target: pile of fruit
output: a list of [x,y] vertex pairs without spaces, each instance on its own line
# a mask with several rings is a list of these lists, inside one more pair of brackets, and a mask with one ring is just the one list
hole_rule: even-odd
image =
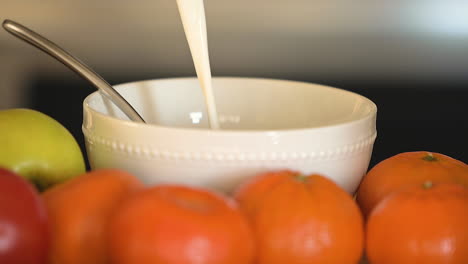
[[[314,263],[335,264],[359,263],[364,258],[371,264],[407,264],[423,263],[468,264],[468,164],[438,153],[422,152],[402,153],[382,161],[366,174],[354,198],[332,181],[321,175],[305,175],[290,170],[266,172],[242,184],[230,195],[220,194],[210,190],[180,185],[145,186],[133,175],[117,169],[85,170],[83,157],[75,140],[58,122],[39,112],[23,109],[0,111],[0,264],[105,264],[144,264],[148,263],[181,264],[290,264]],[[24,129],[24,124],[29,124],[29,129]]]

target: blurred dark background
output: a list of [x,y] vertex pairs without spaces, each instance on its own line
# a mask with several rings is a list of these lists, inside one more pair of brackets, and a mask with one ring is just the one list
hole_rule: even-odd
[[[443,153],[468,163],[468,48],[468,1],[401,1],[279,0],[234,1],[220,0],[205,0],[212,72],[214,76],[244,76],[289,79],[330,85],[359,93],[373,100],[378,106],[378,135],[371,164],[401,152],[423,150]],[[63,1],[1,0],[0,19],[13,19],[41,33],[65,48],[96,70],[111,84],[147,79],[196,75],[180,20],[175,0],[147,0]],[[84,150],[83,136],[81,132],[82,112],[82,100],[95,89],[56,61],[1,30],[0,35],[0,109],[16,107],[28,107],[44,112],[64,124],[77,138]]]

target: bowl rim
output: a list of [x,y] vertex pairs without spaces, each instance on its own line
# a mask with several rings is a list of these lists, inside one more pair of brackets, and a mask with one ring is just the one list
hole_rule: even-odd
[[[358,93],[335,87],[316,83],[284,79],[256,77],[220,76],[216,76],[211,79],[223,80],[233,79],[238,80],[254,80],[277,81],[294,84],[305,84],[310,85],[324,89],[328,89],[337,91],[351,95],[360,98],[370,106],[370,111],[355,119],[337,123],[335,124],[312,127],[277,129],[268,129],[264,130],[260,129],[220,129],[181,127],[173,127],[149,123],[138,123],[130,120],[126,120],[110,116],[102,113],[89,105],[89,101],[100,92],[95,91],[86,96],[82,103],[83,109],[92,113],[92,115],[107,122],[118,122],[127,127],[145,127],[149,129],[154,129],[163,130],[169,132],[179,133],[183,131],[185,133],[199,133],[219,135],[245,135],[250,134],[255,135],[267,133],[277,133],[288,134],[301,133],[312,130],[317,131],[344,127],[353,125],[364,122],[375,117],[377,113],[377,105],[370,99]],[[118,89],[123,86],[148,82],[179,80],[197,80],[197,77],[189,76],[175,77],[149,79],[120,83],[112,86]]]

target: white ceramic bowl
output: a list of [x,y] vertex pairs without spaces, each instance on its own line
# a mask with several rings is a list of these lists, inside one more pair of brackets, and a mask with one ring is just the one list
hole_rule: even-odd
[[121,168],[133,173],[147,184],[164,183],[181,183],[211,188],[226,192],[230,191],[242,181],[264,171],[284,169],[296,170],[305,174],[318,173],[331,178],[350,193],[354,192],[368,167],[376,134],[376,107],[374,103],[360,95],[340,89],[309,83],[281,80],[249,78],[214,78],[213,85],[222,129],[214,131],[208,128],[203,95],[196,78],[173,78],[136,82],[114,86],[118,91],[132,104],[149,124],[141,124],[129,121],[116,106],[96,92],[88,96],[84,102],[83,132],[85,136],[88,159],[92,168]]

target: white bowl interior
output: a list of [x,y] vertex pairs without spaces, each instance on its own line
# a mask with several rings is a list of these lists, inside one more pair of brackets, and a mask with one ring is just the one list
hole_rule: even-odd
[[[343,90],[315,84],[282,80],[243,78],[221,78],[213,78],[214,93],[218,111],[220,124],[223,129],[230,130],[277,130],[322,127],[359,120],[373,113],[376,109],[375,105],[365,97]],[[143,117],[147,122],[163,126],[195,128],[208,128],[209,126],[203,93],[196,78],[175,78],[138,82],[114,86]],[[117,107],[108,100],[95,93],[87,99],[87,104],[93,109],[103,114],[125,120],[129,120]]]

